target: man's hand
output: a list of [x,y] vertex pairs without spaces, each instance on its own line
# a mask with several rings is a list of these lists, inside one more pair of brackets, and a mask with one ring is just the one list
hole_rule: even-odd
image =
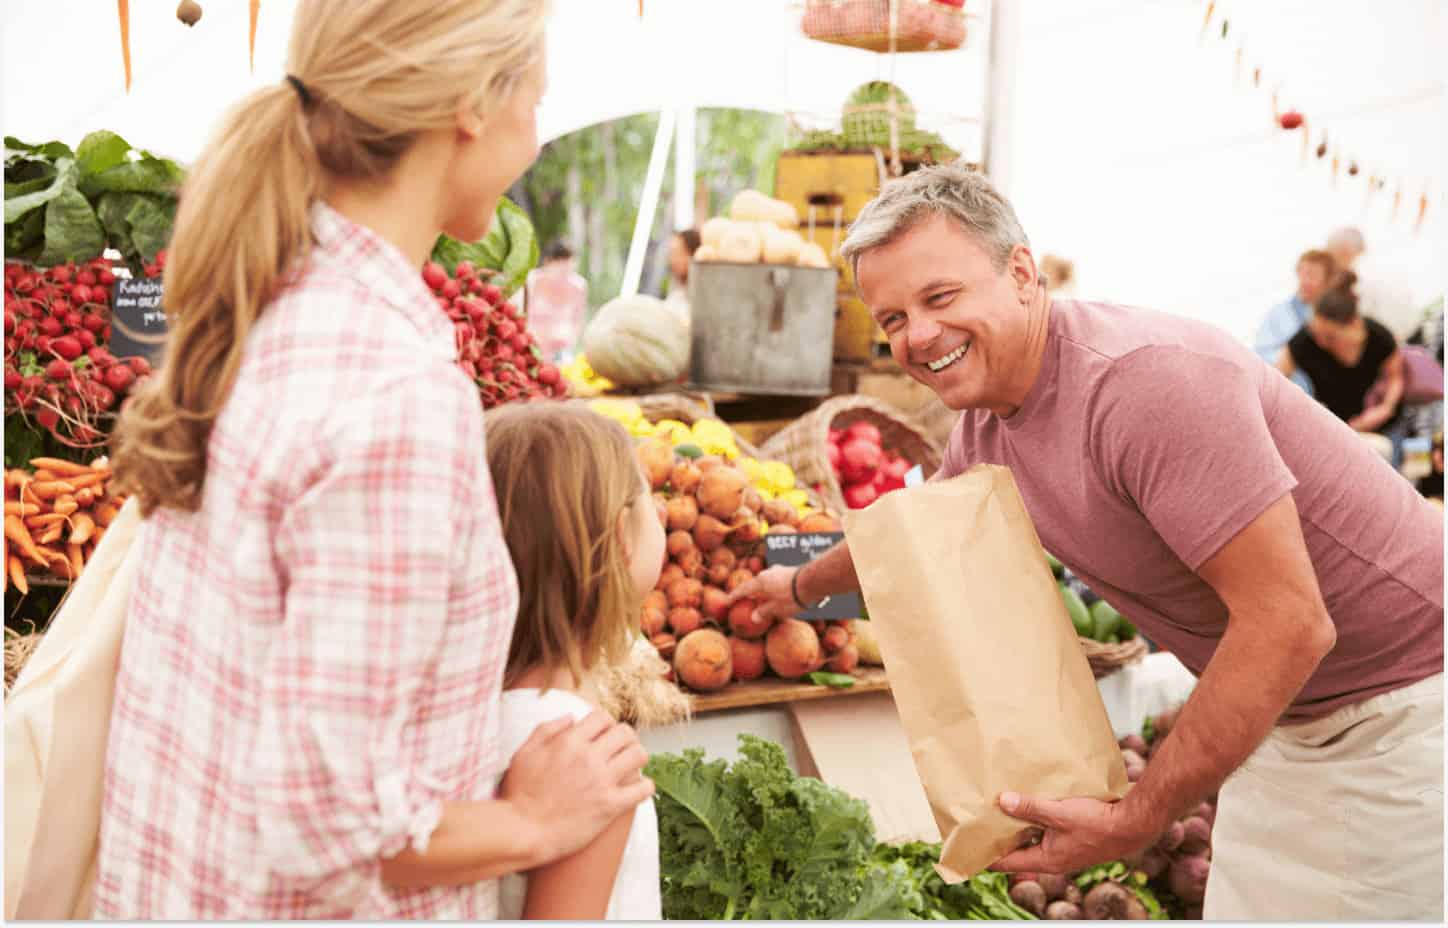
[[640,775],[648,757],[632,728],[615,722],[599,711],[576,723],[563,719],[540,726],[516,753],[501,785],[498,797],[514,804],[527,822],[535,826],[545,854],[544,863],[570,855],[594,840],[609,824],[653,795],[653,783]]
[[1129,856],[1150,845],[1159,835],[1155,823],[1132,819],[1130,809],[1121,802],[1112,803],[1086,798],[1075,798],[1057,801],[1032,798],[1009,792],[999,796],[1000,806],[1008,815],[1031,824],[1032,843],[1005,856],[991,866],[992,870],[1003,872],[1073,873],[1091,866]]
[[792,586],[795,574],[802,568],[785,566],[775,566],[767,569],[734,590],[730,595],[728,601],[731,605],[738,600],[747,598],[756,602],[755,620],[762,624],[767,620],[783,619],[795,616],[800,610],[793,593]]

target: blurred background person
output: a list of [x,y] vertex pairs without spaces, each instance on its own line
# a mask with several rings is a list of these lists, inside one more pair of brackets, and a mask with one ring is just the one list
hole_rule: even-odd
[[[1308,250],[1300,256],[1296,266],[1298,287],[1292,296],[1270,309],[1260,326],[1254,340],[1254,350],[1268,363],[1277,364],[1290,340],[1302,330],[1312,316],[1313,306],[1331,284],[1337,271],[1336,261],[1329,252],[1322,250]],[[1314,387],[1307,373],[1298,368],[1289,373],[1290,378],[1310,395],[1314,394]]]
[[529,327],[545,357],[551,361],[566,361],[570,359],[585,322],[588,306],[588,289],[586,281],[577,271],[574,253],[565,243],[556,240],[545,249],[540,265],[528,275],[526,287],[526,306]]
[[1364,236],[1357,227],[1345,226],[1334,230],[1327,238],[1326,251],[1334,257],[1337,273],[1352,272],[1357,276],[1357,290],[1360,312],[1385,326],[1400,344],[1406,341],[1422,321],[1419,306],[1409,288],[1394,283],[1390,275],[1371,266],[1365,267],[1371,260],[1365,258],[1367,249]]
[[1077,296],[1077,282],[1073,262],[1057,255],[1048,253],[1042,256],[1040,264],[1040,272],[1045,275],[1048,293],[1052,296],[1071,300]]
[[668,255],[668,263],[670,275],[665,295],[666,301],[684,306],[687,313],[688,299],[688,280],[691,260],[701,243],[700,233],[695,227],[675,232],[670,241]]
[[[1317,300],[1307,324],[1284,346],[1277,361],[1279,369],[1288,376],[1300,371],[1306,374],[1314,386],[1316,399],[1356,431],[1382,435],[1397,418],[1404,387],[1403,358],[1395,338],[1384,325],[1362,314],[1355,289],[1356,275],[1349,270]],[[1383,386],[1371,403],[1368,396],[1381,379]],[[1387,456],[1392,457],[1392,446],[1389,441]]]

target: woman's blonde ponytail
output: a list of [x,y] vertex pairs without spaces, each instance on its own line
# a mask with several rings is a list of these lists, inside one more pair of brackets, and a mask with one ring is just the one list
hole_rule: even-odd
[[311,244],[310,209],[332,178],[382,179],[422,132],[451,126],[464,103],[486,115],[542,60],[547,4],[536,0],[303,0],[296,7],[288,56],[289,80],[254,93],[231,112],[192,170],[184,186],[166,269],[163,299],[171,329],[160,373],[126,402],[113,441],[113,462],[119,487],[138,496],[143,514],[165,506],[194,512],[201,505],[210,433],[238,375],[247,338],[264,307],[279,294],[287,275],[300,267]]

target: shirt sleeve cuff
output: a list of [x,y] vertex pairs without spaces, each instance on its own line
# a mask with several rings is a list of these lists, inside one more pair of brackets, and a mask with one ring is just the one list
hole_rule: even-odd
[[443,802],[432,785],[424,780],[413,783],[411,790],[403,772],[393,771],[379,776],[375,786],[380,818],[380,855],[385,858],[394,857],[410,846],[420,854],[426,852],[430,839],[441,819]]

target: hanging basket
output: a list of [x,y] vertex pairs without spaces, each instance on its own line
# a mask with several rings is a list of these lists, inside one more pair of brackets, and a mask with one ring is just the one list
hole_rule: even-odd
[[[805,35],[815,40],[881,52],[913,52],[959,49],[966,40],[966,15],[963,9],[934,0],[806,0],[801,26]],[[898,6],[892,43],[891,2]]]

